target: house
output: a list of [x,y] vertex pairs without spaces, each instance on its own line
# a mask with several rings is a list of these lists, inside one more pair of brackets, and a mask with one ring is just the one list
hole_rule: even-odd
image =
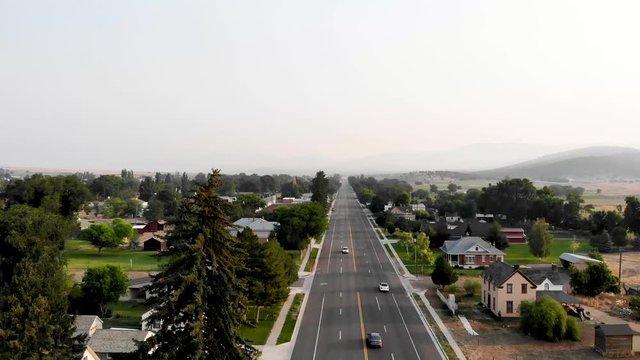
[[400,218],[403,218],[412,221],[414,221],[416,217],[413,213],[403,210],[398,207],[394,207],[388,211],[390,213]]
[[483,239],[487,238],[491,229],[493,226],[493,224],[485,222],[479,221],[472,221],[468,223],[468,236],[472,236],[479,237]]
[[560,261],[564,268],[569,268],[570,265],[573,265],[581,269],[586,268],[588,263],[601,263],[602,261],[586,256],[570,253],[564,253],[560,255]]
[[411,208],[413,212],[422,211],[426,211],[426,207],[425,204],[421,204],[421,203],[419,204],[411,204]]
[[456,222],[460,222],[461,221],[461,217],[454,213],[454,214],[449,215],[445,215],[445,221],[448,223]]
[[166,222],[164,221],[158,221],[154,220],[149,222],[145,224],[137,224],[133,225],[134,229],[138,234],[151,233],[162,231],[166,230],[165,229]]
[[152,284],[152,273],[147,273],[149,274],[143,276],[130,278],[129,280],[129,284],[127,289],[127,293],[119,298],[120,301],[130,301],[134,300],[139,302],[143,302],[150,297],[146,287]]
[[76,315],[74,322],[75,330],[72,336],[74,337],[80,334],[86,334],[89,338],[97,330],[103,328],[103,322],[98,316],[94,315]]
[[152,309],[142,314],[141,319],[141,330],[159,331],[161,327],[161,323],[157,321],[152,323],[149,319],[149,317],[153,314],[155,310]]
[[90,337],[89,337],[87,345],[89,347],[97,354],[100,359],[108,359],[117,358],[122,355],[134,352],[137,348],[136,341],[140,342],[146,340],[153,335],[153,332],[147,330],[127,329],[99,329]]
[[503,260],[505,253],[496,248],[487,242],[478,237],[463,237],[458,240],[449,240],[445,241],[441,249],[450,265],[455,267],[472,268],[476,268],[480,266],[486,266]]
[[509,244],[520,243],[527,243],[526,237],[524,229],[520,228],[508,228],[504,227],[506,228],[502,228],[502,232],[508,240]]
[[503,262],[496,262],[483,272],[482,295],[482,304],[499,318],[514,318],[520,316],[520,304],[524,301],[535,301],[537,285],[516,266],[513,267]]
[[241,230],[247,228],[251,229],[258,238],[261,243],[264,243],[268,241],[270,236],[276,229],[279,223],[275,222],[271,222],[261,218],[241,218],[234,222],[234,228],[229,231],[235,236]]
[[476,220],[478,221],[482,221],[488,223],[493,223],[495,218],[493,214],[487,214],[477,213],[475,217]]
[[163,232],[158,232],[154,233],[144,233],[140,235],[137,241],[138,246],[142,247],[144,251],[166,251],[168,250],[167,246],[167,242],[165,238],[166,234]]
[[640,333],[634,330],[627,324],[602,324],[595,327],[594,349],[606,357],[626,357],[633,356],[640,351]]
[[569,284],[569,276],[565,271],[561,271],[556,264],[526,267],[516,265],[512,266],[503,262],[492,264],[483,274],[483,294],[482,303],[498,317],[519,317],[519,307],[522,301],[534,301],[543,297],[548,296],[564,304],[580,304],[580,301],[564,292],[565,286]]

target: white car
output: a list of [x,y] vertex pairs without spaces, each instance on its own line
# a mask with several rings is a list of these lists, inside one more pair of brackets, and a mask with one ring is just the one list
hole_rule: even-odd
[[381,282],[379,285],[379,291],[382,292],[389,292],[390,290],[389,284],[385,282]]
[[348,254],[349,252],[349,248],[347,246],[343,246],[341,250],[342,253],[344,254]]

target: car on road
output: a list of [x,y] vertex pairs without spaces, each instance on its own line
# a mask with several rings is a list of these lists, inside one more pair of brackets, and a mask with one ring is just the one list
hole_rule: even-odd
[[348,254],[349,252],[349,248],[347,246],[343,246],[341,250],[342,253],[344,254]]
[[376,348],[382,348],[383,344],[381,335],[379,333],[373,332],[372,333],[368,333],[366,337],[366,342],[369,347]]
[[378,287],[380,292],[389,292],[390,290],[389,284],[385,282],[381,282]]

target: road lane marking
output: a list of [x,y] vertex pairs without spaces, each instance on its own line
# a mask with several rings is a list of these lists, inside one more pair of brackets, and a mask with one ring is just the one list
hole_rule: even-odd
[[387,330],[386,325],[383,325],[383,327],[386,334],[387,332]]
[[340,270],[341,275],[343,273],[343,269],[341,265]]
[[352,256],[354,272],[357,272],[357,269],[355,257],[355,247],[353,244],[353,240],[351,224],[349,221],[348,225],[349,229],[349,238],[351,246],[351,248],[354,250],[351,252]]
[[331,255],[333,251],[333,243],[335,231],[335,225],[334,225],[331,236],[331,239],[329,249],[330,249],[328,259],[327,265],[327,269],[330,269]]
[[341,291],[339,295],[340,295],[341,298],[342,296],[342,292]]
[[381,309],[379,301],[377,295],[376,297],[376,301],[379,311],[381,311]]
[[368,353],[367,351],[366,340],[364,322],[363,318],[361,301],[359,292],[357,292],[357,302],[360,320],[360,324],[362,341],[364,356],[364,360],[368,360]]
[[325,296],[323,293],[323,296],[321,306],[320,314],[317,332],[316,338],[313,355],[313,359],[315,360],[316,358],[317,348],[319,339],[319,335],[321,327],[321,325],[323,310],[325,300]]
[[339,314],[342,315],[342,308],[339,309]]
[[342,337],[341,334],[341,329],[339,332],[339,339],[340,341]]
[[395,303],[397,309],[400,315],[402,321],[406,330],[410,340],[415,352],[418,359],[420,360],[420,356],[418,352],[414,342],[408,328],[401,311],[397,302],[395,298],[394,294],[392,294],[392,297]]
[[391,354],[391,359],[394,360],[395,360],[394,354],[392,352]]

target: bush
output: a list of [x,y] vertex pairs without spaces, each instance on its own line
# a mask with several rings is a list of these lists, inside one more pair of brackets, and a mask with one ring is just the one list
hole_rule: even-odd
[[482,285],[481,284],[478,280],[466,280],[464,283],[464,288],[467,296],[473,296],[480,291]]
[[455,285],[451,285],[447,287],[446,288],[446,292],[449,293],[454,294],[462,292],[464,290],[459,287]]
[[574,341],[580,341],[582,338],[582,328],[580,324],[575,317],[567,317],[566,322],[566,326],[565,339],[566,339]]
[[598,251],[597,250],[593,250],[588,253],[588,255],[589,257],[597,260],[604,261],[603,255]]
[[522,302],[521,307],[521,321],[520,325],[522,330],[525,334],[530,334],[535,337],[543,340],[555,342],[562,340],[565,336],[567,323],[567,316],[566,312],[560,303],[547,296],[546,296],[534,302]]

